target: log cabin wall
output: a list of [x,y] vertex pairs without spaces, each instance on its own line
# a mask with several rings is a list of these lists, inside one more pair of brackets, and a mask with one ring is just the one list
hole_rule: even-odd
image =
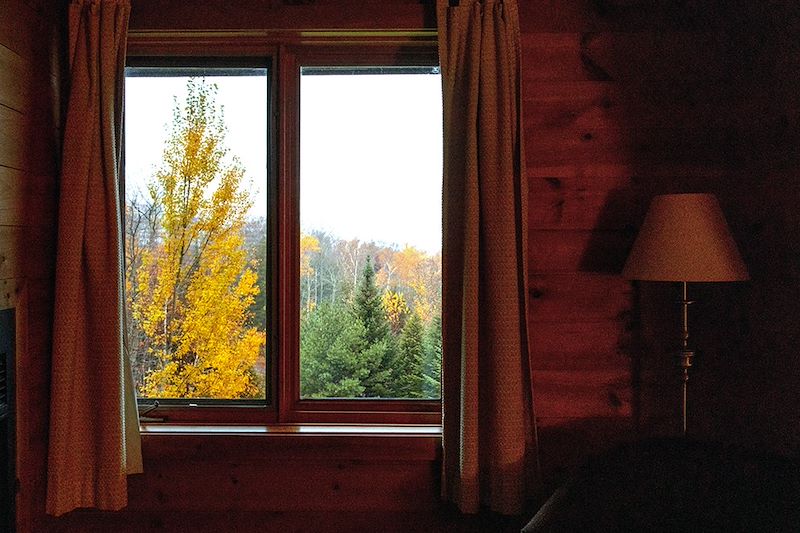
[[47,449],[48,390],[53,278],[55,254],[56,187],[60,145],[60,88],[62,11],[55,0],[3,0],[0,4],[0,308],[16,307],[17,473],[17,519],[19,531],[39,531],[44,510],[45,468]]
[[678,284],[629,284],[618,277],[652,195],[677,192],[716,192],[752,276],[751,283],[691,285],[691,329],[698,355],[690,375],[689,431],[693,436],[790,454],[800,451],[799,419],[800,391],[798,277],[798,88],[800,10],[793,2],[725,2],[596,0],[581,2],[522,2],[526,144],[530,191],[530,316],[536,410],[545,480],[556,481],[587,454],[631,438],[680,434],[680,378],[672,351],[679,345]]
[[[659,193],[705,191],[717,193],[753,279],[749,284],[694,287],[693,329],[699,354],[691,376],[690,430],[698,436],[791,454],[800,451],[800,364],[798,360],[800,312],[800,158],[797,150],[800,89],[800,17],[792,2],[669,0],[520,0],[527,160],[530,183],[530,310],[534,387],[541,457],[547,487],[552,487],[586,455],[643,436],[675,433],[678,429],[679,381],[669,350],[677,341],[677,288],[666,284],[630,285],[618,276],[651,197]],[[353,458],[354,445],[331,449],[304,445],[256,445],[249,439],[171,444],[145,437],[145,474],[131,479],[131,511],[122,514],[80,513],[48,524],[56,531],[172,530],[199,516],[211,528],[230,522],[294,529],[328,525],[362,524],[365,529],[392,529],[399,516],[416,515],[416,525],[447,523],[436,504],[437,462],[428,442],[387,457],[376,440],[361,458]],[[10,241],[43,225],[42,246],[30,251],[23,277],[19,248],[14,258],[5,258],[3,283],[22,292],[10,298],[28,309],[22,374],[27,376],[25,397],[46,397],[51,261],[50,225],[22,219],[29,177],[44,206],[52,200],[53,169],[28,153],[46,153],[55,146],[35,136],[9,139],[4,116],[0,152],[1,193],[17,200],[3,206],[0,231]],[[429,1],[358,2],[354,0],[208,1],[189,6],[176,0],[133,0],[133,29],[255,29],[272,27],[434,27]],[[52,61],[38,25],[53,22],[30,2],[5,2],[28,18],[0,16],[0,53],[13,52],[31,67],[36,89],[44,89]],[[40,404],[19,426],[31,463],[20,486],[27,525],[43,511],[46,408]],[[5,74],[16,68],[0,55],[0,113],[26,115],[8,104],[20,90]],[[55,101],[34,91],[22,101],[37,101],[49,110]],[[52,117],[33,131],[53,133],[58,123]],[[32,170],[3,165],[29,157]]]

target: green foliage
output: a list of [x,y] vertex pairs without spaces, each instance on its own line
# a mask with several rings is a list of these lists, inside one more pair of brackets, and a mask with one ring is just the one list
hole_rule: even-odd
[[369,369],[361,360],[362,353],[366,347],[364,326],[358,320],[354,320],[351,314],[339,305],[323,304],[312,313],[306,314],[301,322],[301,376],[301,396],[308,398],[362,397],[367,389],[361,382],[369,376]]
[[425,333],[424,344],[424,359],[422,371],[423,379],[423,398],[441,398],[441,374],[442,352],[442,327],[441,316],[437,315],[432,319],[430,324]]
[[353,310],[355,317],[363,323],[366,330],[366,341],[371,344],[387,339],[390,331],[390,327],[381,302],[381,295],[377,288],[375,281],[375,272],[371,258],[367,257],[366,263],[362,271],[362,275],[358,285],[354,301]]
[[[438,398],[440,394],[439,376],[441,368],[441,320],[436,316],[426,324],[417,312],[413,312],[407,307],[401,294],[391,290],[382,291],[377,286],[375,268],[371,257],[367,256],[360,273],[352,299],[347,302],[340,300],[304,307],[301,316],[301,396],[307,398]],[[393,328],[391,318],[402,316],[403,320],[395,320],[402,328]],[[426,306],[424,312],[428,312],[432,306]]]
[[332,303],[323,304],[313,311],[304,313],[301,322],[301,396],[310,398],[359,397],[377,398],[394,397],[395,390],[392,384],[395,341],[389,334],[389,329],[374,282],[374,271],[369,261],[363,271],[357,296],[350,306]]
[[419,398],[424,396],[423,383],[424,383],[423,366],[424,351],[423,344],[423,324],[417,314],[412,314],[403,328],[400,337],[398,355],[394,369],[396,377],[395,392],[398,398]]
[[[215,104],[215,87],[192,79],[185,104],[176,105],[171,135],[164,148],[162,164],[150,181],[147,198],[130,198],[126,207],[126,252],[127,334],[140,393],[152,397],[197,397],[218,398],[263,397],[268,295],[266,220],[245,218],[251,204],[244,169],[225,147],[225,127],[221,108]],[[441,365],[441,254],[430,255],[409,245],[401,249],[355,240],[343,240],[319,231],[300,236],[300,345],[301,395],[305,398],[439,398]]]
[[250,309],[248,325],[262,330],[266,329],[267,311],[267,256],[266,221],[263,217],[250,221],[246,224],[244,230],[245,246],[248,252],[248,260],[254,265],[257,276],[257,285],[259,290]]

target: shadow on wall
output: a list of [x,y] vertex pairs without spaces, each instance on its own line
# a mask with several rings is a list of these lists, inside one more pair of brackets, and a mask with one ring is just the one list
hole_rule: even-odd
[[[707,3],[675,2],[674,17],[654,3],[653,11],[663,18],[661,27],[625,34],[609,32],[585,36],[581,53],[607,83],[605,129],[591,133],[590,142],[609,134],[630,179],[608,196],[581,261],[581,271],[619,273],[652,195],[677,192],[711,192],[717,195],[753,280],[746,284],[709,284],[689,286],[695,303],[690,326],[698,353],[690,379],[690,429],[696,436],[789,453],[800,452],[800,324],[800,128],[800,7],[794,2],[757,3],[744,1]],[[644,433],[659,433],[664,421],[678,416],[678,372],[668,351],[678,343],[677,286],[638,283],[629,321],[633,335],[630,345],[635,421],[644,424]],[[642,2],[598,2],[606,6],[646,9]]]

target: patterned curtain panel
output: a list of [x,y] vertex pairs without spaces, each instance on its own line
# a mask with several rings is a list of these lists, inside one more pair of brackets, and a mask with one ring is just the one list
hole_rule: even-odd
[[437,1],[440,62],[443,76],[445,153],[444,158],[443,343],[443,495],[470,514],[484,507],[507,515],[522,512],[532,476],[536,451],[526,317],[527,285],[527,182],[524,170],[520,85],[520,36],[516,1],[485,0]]
[[121,146],[122,95],[128,18],[130,11],[129,0],[74,0],[69,7],[70,92],[65,125],[59,211],[53,342],[47,498],[47,512],[57,516],[83,506],[115,511],[127,505],[127,473],[140,472],[142,465],[138,421],[129,370],[122,343],[121,222],[119,183]]

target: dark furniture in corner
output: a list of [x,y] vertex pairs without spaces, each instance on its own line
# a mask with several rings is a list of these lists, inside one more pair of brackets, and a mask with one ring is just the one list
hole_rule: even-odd
[[523,533],[540,532],[599,531],[607,532],[640,531],[700,532],[704,531],[753,532],[761,531],[778,532],[800,531],[800,470],[795,460],[712,443],[706,443],[683,439],[657,439],[622,445],[590,459],[561,487],[549,498],[534,517],[523,529]]

